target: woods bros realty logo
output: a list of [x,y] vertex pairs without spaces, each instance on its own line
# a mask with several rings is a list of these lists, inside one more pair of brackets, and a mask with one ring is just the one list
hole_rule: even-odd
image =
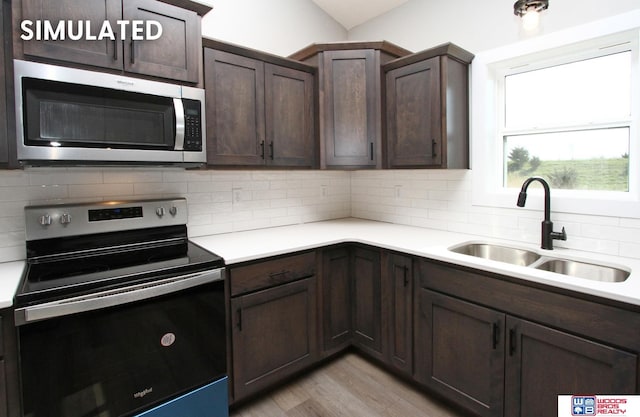
[[635,417],[640,417],[640,396],[600,395],[562,395],[558,397],[558,417],[575,416],[590,416],[613,415]]
[[119,40],[123,41],[128,40],[140,41],[145,40],[158,40],[162,35],[162,26],[158,21],[150,20],[117,20],[114,27],[110,21],[105,21],[97,26],[88,20],[62,20],[58,21],[40,20],[23,20],[20,25],[21,31],[21,39],[25,41],[37,40],[35,41],[78,40],[96,41],[109,40],[114,41]]

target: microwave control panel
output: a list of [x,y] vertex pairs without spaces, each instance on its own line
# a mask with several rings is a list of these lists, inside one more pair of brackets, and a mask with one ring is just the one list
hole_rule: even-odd
[[200,102],[196,100],[186,99],[182,99],[185,113],[185,123],[184,148],[185,151],[202,151],[202,132],[201,113],[202,111]]

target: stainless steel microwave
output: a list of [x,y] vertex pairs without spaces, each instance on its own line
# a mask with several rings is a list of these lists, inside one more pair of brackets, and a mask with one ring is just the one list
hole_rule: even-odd
[[15,95],[17,131],[17,159],[22,165],[151,164],[201,164],[206,162],[205,117],[205,90],[180,85],[14,59]]

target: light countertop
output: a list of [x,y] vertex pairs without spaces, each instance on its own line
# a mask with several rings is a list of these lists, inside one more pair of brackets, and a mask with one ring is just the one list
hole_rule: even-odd
[[[640,260],[558,248],[552,251],[539,249],[539,241],[527,244],[484,238],[480,236],[356,219],[342,219],[328,221],[192,238],[193,242],[223,257],[228,265],[309,249],[335,244],[350,242],[365,244],[496,273],[640,306]],[[613,266],[631,271],[629,278],[622,283],[607,283],[571,277],[541,270],[454,253],[446,248],[469,241],[498,243],[534,251],[544,256],[565,258]],[[24,261],[0,263],[0,309],[11,306],[15,292],[23,272]]]
[[[329,221],[194,238],[194,242],[223,257],[228,265],[307,249],[311,249],[333,244],[349,242],[361,243],[410,254],[519,278],[530,281],[632,304],[640,306],[640,260],[559,248],[550,251],[539,249],[539,242],[527,244],[484,238],[480,236],[356,219],[342,219]],[[531,250],[547,257],[562,257],[585,262],[602,264],[630,270],[631,274],[626,281],[619,283],[601,282],[567,276],[528,267],[514,265],[451,252],[446,248],[470,241],[496,243]]]
[[22,276],[25,265],[25,261],[14,261],[12,262],[0,263],[0,308],[6,308],[13,305],[13,298],[17,290],[18,285]]

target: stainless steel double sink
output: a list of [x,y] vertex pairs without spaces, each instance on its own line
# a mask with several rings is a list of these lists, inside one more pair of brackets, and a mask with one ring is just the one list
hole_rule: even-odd
[[605,265],[561,258],[546,256],[530,250],[491,243],[479,242],[469,242],[450,247],[449,251],[457,253],[500,262],[508,263],[513,265],[524,266],[574,277],[597,281],[614,283],[623,282],[629,277],[630,271],[621,268]]

